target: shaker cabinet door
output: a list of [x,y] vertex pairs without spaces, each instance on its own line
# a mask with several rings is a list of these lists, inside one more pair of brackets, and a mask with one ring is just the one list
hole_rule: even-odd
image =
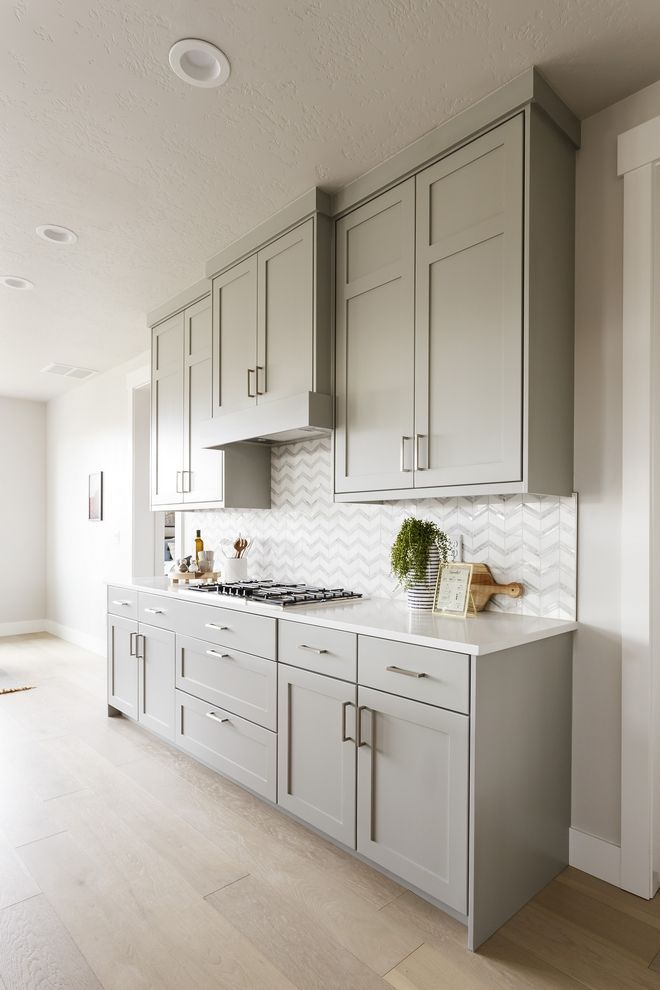
[[519,115],[416,175],[416,192],[415,487],[448,486],[520,481],[522,477],[523,243],[523,120]]
[[413,480],[414,336],[414,179],[409,179],[338,221],[336,229],[336,380],[335,491],[340,492],[362,492],[409,488]]
[[211,300],[207,297],[184,311],[184,449],[183,502],[188,503],[221,501],[223,497],[223,452],[206,448],[202,446],[201,429],[212,417],[213,406],[212,397],[212,333]]
[[256,401],[257,283],[257,259],[256,254],[213,279],[213,416],[220,416],[254,406]]
[[183,355],[184,315],[180,312],[153,329],[152,337],[151,451],[151,498],[152,506],[181,504],[183,500],[183,423],[184,417],[183,394]]
[[355,703],[356,690],[355,685],[279,663],[278,668],[278,715],[279,735],[278,758],[278,804],[331,837],[355,849],[355,790],[356,768],[355,731],[356,712]]
[[259,405],[313,389],[314,291],[314,220],[310,219],[258,252],[258,335],[256,389]]
[[139,707],[138,720],[154,732],[173,742],[175,731],[175,633],[169,630],[140,624],[137,647],[139,666]]
[[419,702],[359,687],[357,851],[459,912],[467,912],[468,798],[468,771],[469,717]]
[[138,660],[136,654],[136,640],[138,625],[136,621],[108,614],[107,639],[108,704],[131,718],[138,719]]

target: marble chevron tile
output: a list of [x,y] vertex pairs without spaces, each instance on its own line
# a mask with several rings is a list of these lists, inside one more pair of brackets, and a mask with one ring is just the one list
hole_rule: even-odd
[[452,538],[463,537],[464,559],[488,563],[497,581],[521,580],[527,589],[524,598],[517,600],[501,597],[490,601],[493,610],[567,618],[576,616],[577,497],[561,498],[516,495],[466,498],[400,500],[381,504],[334,504],[332,493],[332,460],[330,440],[325,438],[272,448],[272,510],[219,510],[187,514],[186,531],[190,537],[196,528],[202,528],[207,547],[219,550],[221,539],[235,538],[238,531],[255,539],[248,563],[251,577],[281,577],[313,583],[349,586],[369,596],[398,599],[406,595],[390,572],[390,547],[403,521],[409,514],[434,520]]

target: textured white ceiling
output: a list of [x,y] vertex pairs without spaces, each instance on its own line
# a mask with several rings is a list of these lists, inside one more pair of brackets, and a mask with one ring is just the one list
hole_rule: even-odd
[[[144,0],[6,0],[0,6],[0,274],[19,274],[37,283],[30,293],[0,289],[0,394],[47,399],[74,384],[37,371],[52,360],[104,370],[138,353],[148,345],[143,314],[201,276],[204,260],[315,184],[333,189],[349,181],[534,63],[578,115],[583,117],[655,80],[660,73],[660,2],[654,0]],[[217,91],[189,87],[170,72],[166,56],[173,41],[188,36],[207,38],[224,49],[232,62],[230,83]],[[81,239],[72,249],[45,244],[33,232],[40,223],[58,223],[76,229]]]

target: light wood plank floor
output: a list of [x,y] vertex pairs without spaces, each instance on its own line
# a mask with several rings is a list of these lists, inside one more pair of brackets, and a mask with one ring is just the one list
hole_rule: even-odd
[[105,718],[105,666],[101,659],[46,635],[0,640],[0,669],[37,685],[36,690],[0,697],[0,990],[186,990],[228,988],[247,990],[462,990],[576,988],[611,990],[660,987],[660,902],[643,901],[569,868],[474,955],[466,951],[465,929],[444,914],[245,792],[123,720]]

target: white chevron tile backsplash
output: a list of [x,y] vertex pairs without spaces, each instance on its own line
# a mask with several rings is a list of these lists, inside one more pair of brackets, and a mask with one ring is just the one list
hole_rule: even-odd
[[546,617],[574,619],[576,611],[577,498],[522,495],[409,500],[377,504],[333,503],[331,440],[326,438],[272,448],[272,510],[210,510],[184,514],[186,547],[190,547],[195,528],[201,528],[207,549],[215,549],[221,564],[220,541],[241,533],[255,539],[249,558],[249,575],[348,587],[370,597],[401,598],[405,595],[390,572],[389,550],[403,519],[410,514],[432,519],[454,539],[462,535],[464,559],[487,563],[499,583],[517,580],[525,585],[525,595],[517,601],[501,596],[491,600],[490,608]]

